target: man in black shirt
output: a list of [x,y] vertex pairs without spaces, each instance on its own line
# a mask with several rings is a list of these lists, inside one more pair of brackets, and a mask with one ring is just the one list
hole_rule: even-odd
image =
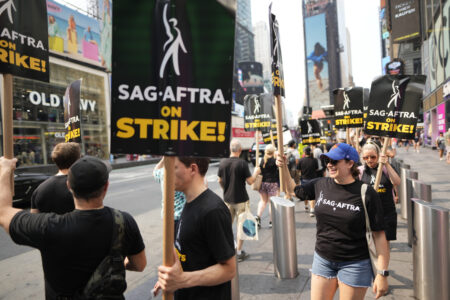
[[[301,173],[301,184],[304,185],[311,181],[312,179],[317,178],[317,169],[319,168],[318,161],[312,155],[312,151],[310,147],[306,147],[303,151],[304,151],[305,157],[301,158],[298,163],[297,168]],[[309,201],[311,206],[310,215],[312,217],[314,217],[314,210],[315,200],[305,200],[305,210],[308,210],[308,203]]]
[[[68,174],[68,186],[74,196],[75,210],[62,216],[54,213],[38,213],[34,214],[12,207],[11,178],[17,159],[0,158],[0,224],[17,244],[30,246],[39,249],[41,253],[44,272],[46,299],[71,299],[82,290],[99,264],[110,252],[111,248],[114,224],[112,212],[109,208],[102,205],[109,185],[109,171],[106,165],[98,158],[85,156],[72,165]],[[146,264],[145,247],[135,220],[128,213],[122,212],[124,220],[124,232],[121,240],[122,254],[125,258],[124,265],[127,270],[142,271]]]
[[160,289],[170,292],[175,292],[175,299],[191,300],[208,299],[231,299],[231,279],[235,276],[236,268],[236,262],[230,212],[220,197],[206,187],[203,180],[208,168],[209,158],[181,157],[175,159],[175,190],[183,192],[186,196],[186,203],[176,230],[175,247],[176,257],[174,265],[170,267],[162,266],[158,268],[159,279],[154,289],[154,295]]
[[[223,159],[220,163],[218,171],[219,182],[224,191],[224,200],[231,213],[232,225],[236,216],[236,219],[240,214],[244,212],[247,206],[249,206],[249,197],[246,190],[246,183],[250,185],[254,182],[257,175],[257,168],[255,168],[253,176],[251,174],[247,162],[239,158],[242,151],[241,143],[238,140],[234,139],[230,142],[230,157]],[[237,243],[237,257],[238,261],[243,261],[249,256],[246,252],[242,250],[243,240],[239,239]]]
[[67,174],[72,164],[80,158],[80,147],[78,143],[71,142],[67,143],[60,143],[55,146],[52,152],[51,156],[59,171],[56,175],[51,177],[39,185],[37,189],[33,193],[31,199],[31,212],[33,213],[44,212],[42,213],[54,212],[58,214],[63,214],[74,210],[75,208],[73,197],[67,186]]

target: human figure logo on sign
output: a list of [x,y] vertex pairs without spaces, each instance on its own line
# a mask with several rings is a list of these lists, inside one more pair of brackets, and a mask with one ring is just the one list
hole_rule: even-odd
[[394,104],[394,108],[396,108],[398,105],[398,99],[401,99],[401,94],[399,89],[399,85],[395,85],[395,79],[392,83],[392,95],[391,95],[389,103],[387,105],[388,109],[390,107],[392,103]]
[[10,22],[13,23],[12,14],[12,10],[13,8],[15,12],[16,10],[16,8],[14,4],[13,0],[9,0],[4,3],[3,6],[0,7],[0,15],[4,14],[3,13],[3,12],[7,12]]
[[343,109],[347,109],[345,108],[349,109],[350,99],[345,91],[343,93],[344,98],[344,102]]
[[[163,12],[163,19],[164,25],[168,38],[163,47],[166,52],[162,61],[159,73],[159,77],[162,78],[164,77],[164,72],[167,64],[170,58],[172,58],[173,67],[176,75],[180,76],[178,56],[179,51],[180,47],[184,53],[188,53],[184,45],[180,30],[176,27],[178,22],[176,18],[171,18],[167,21],[167,8],[168,4],[165,4]],[[177,37],[176,35],[175,39],[172,33],[172,29],[177,33]],[[170,45],[168,49],[165,48]]]

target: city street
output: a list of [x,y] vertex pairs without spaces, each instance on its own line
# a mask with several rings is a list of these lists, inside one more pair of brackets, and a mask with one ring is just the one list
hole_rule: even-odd
[[[110,188],[105,204],[131,213],[136,219],[144,239],[148,263],[144,273],[127,272],[128,287],[125,298],[134,300],[149,299],[151,289],[156,281],[157,267],[162,263],[162,225],[160,205],[161,195],[159,184],[154,181],[151,175],[154,165],[147,165],[123,169],[113,170],[110,175]],[[259,241],[244,242],[244,248],[250,255],[249,259],[239,264],[239,279],[241,299],[309,299],[310,295],[310,270],[315,240],[315,219],[305,212],[303,203],[296,201],[295,215],[296,223],[297,255],[299,275],[295,279],[281,280],[274,276],[272,242],[272,232],[268,227],[268,216],[267,211],[262,220],[262,228],[259,232]],[[0,299],[43,299],[44,283],[39,252],[28,248],[14,245],[6,234],[2,232],[0,254]],[[391,291],[384,299],[413,299],[413,279],[412,250],[407,245],[407,223],[398,215],[398,240],[391,243],[391,258],[390,265],[391,275],[389,279]],[[422,148],[420,153],[407,152],[402,147],[398,151],[398,157],[411,164],[411,168],[419,172],[419,178],[427,183],[432,184],[435,203],[444,207],[449,207],[448,199],[450,176],[447,165],[438,159],[437,151],[426,148]],[[216,180],[217,163],[212,163],[207,174],[209,188],[221,196],[221,189]],[[259,195],[248,187],[252,212],[256,212]],[[374,299],[373,294],[369,289],[366,299]]]

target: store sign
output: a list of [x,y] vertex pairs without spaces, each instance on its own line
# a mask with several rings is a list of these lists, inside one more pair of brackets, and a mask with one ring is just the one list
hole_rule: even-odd
[[[45,92],[31,91],[28,95],[28,98],[31,103],[35,105],[40,105],[50,107],[54,107],[56,108],[61,106],[65,97],[55,94],[49,94],[48,98]],[[81,110],[86,111],[90,111],[94,112],[96,108],[97,102],[93,100],[84,99],[80,99],[80,103],[79,105]]]
[[49,68],[48,41],[46,21],[47,17],[46,6],[44,0],[4,0],[0,2],[0,73],[4,73],[36,80],[47,82],[49,81]]
[[219,1],[209,1],[195,0],[183,2],[175,1],[134,1],[132,6],[127,0],[117,0],[113,6],[115,21],[113,40],[114,51],[113,56],[111,125],[111,153],[133,153],[163,155],[223,157],[228,156],[229,150],[232,97],[231,89],[233,77],[234,34],[235,28],[234,17]]
[[334,96],[335,114],[335,128],[342,128],[363,127],[363,116],[364,112],[363,99],[363,87],[354,87],[356,88],[338,89],[333,91]]
[[395,137],[401,139],[413,139],[415,134],[418,116],[426,77],[422,75],[399,75],[397,76],[385,75],[372,82],[370,94],[368,113],[364,131],[366,134],[378,136]]
[[438,130],[440,132],[444,132],[445,134],[446,128],[446,124],[445,113],[446,115],[445,107],[446,103],[441,103],[441,104],[437,106],[437,112]]
[[420,36],[420,16],[419,7],[420,5],[419,0],[389,0],[390,6],[391,16],[392,30],[391,34],[392,36],[393,42],[401,42],[416,38]]

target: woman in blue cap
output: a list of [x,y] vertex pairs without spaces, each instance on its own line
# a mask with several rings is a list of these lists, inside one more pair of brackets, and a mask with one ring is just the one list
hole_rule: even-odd
[[[359,156],[355,148],[345,143],[338,143],[328,153],[322,154],[330,176],[316,179],[307,184],[295,187],[295,194],[300,198],[316,199],[315,211],[317,222],[317,231],[314,257],[312,266],[311,293],[311,300],[332,300],[339,286],[340,299],[364,299],[367,288],[371,286],[373,278],[373,273],[365,235],[366,231],[365,214],[362,199],[362,183],[359,179],[359,171],[357,165],[359,161]],[[389,258],[389,250],[384,231],[383,213],[379,197],[372,187],[366,185],[365,201],[378,256],[377,273],[373,283],[373,291],[378,298],[384,295],[389,287],[387,282]],[[283,163],[283,158],[276,161],[279,165]]]

